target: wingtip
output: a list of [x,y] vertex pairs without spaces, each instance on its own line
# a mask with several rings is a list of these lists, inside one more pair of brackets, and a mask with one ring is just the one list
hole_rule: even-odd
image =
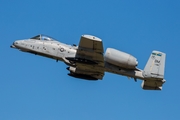
[[98,41],[103,41],[101,39],[95,36],[91,35],[90,35],[84,34],[86,35],[82,35],[82,37],[93,40]]

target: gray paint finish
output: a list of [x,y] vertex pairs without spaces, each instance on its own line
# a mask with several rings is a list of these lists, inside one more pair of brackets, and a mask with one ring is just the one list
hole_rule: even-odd
[[108,72],[129,77],[134,78],[135,82],[138,79],[143,80],[141,85],[144,90],[161,90],[164,82],[165,84],[164,74],[165,64],[165,60],[166,54],[162,52],[153,50],[149,59],[144,69],[145,70],[138,69],[137,66],[138,62],[136,58],[129,54],[112,48],[108,48],[104,54],[103,44],[101,39],[97,37],[90,35],[82,35],[80,39],[79,46],[65,44],[53,39],[53,38],[42,35],[38,35],[29,39],[19,40],[15,41],[10,47],[15,48],[24,52],[27,52],[46,57],[54,59],[57,61],[62,61],[69,66],[67,69],[70,73],[68,75],[73,77],[90,80],[99,80],[97,79],[103,80],[104,72]]

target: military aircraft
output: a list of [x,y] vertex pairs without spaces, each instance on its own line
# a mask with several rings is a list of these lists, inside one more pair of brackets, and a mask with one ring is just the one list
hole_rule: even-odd
[[89,80],[102,80],[105,72],[108,72],[121,75],[126,76],[130,78],[134,78],[135,82],[138,79],[143,80],[141,85],[144,90],[162,90],[162,86],[165,81],[164,77],[165,61],[166,54],[162,52],[154,50],[151,54],[147,63],[144,70],[137,68],[138,62],[136,58],[129,54],[112,48],[108,48],[104,54],[103,44],[101,39],[95,36],[89,35],[82,35],[78,46],[74,45],[68,45],[60,42],[50,37],[43,35],[38,35],[29,39],[18,40],[14,42],[11,46],[11,48],[15,48],[21,51],[31,53],[37,55],[43,56],[54,59],[57,61],[62,61],[68,65],[67,70],[69,71],[68,75],[72,77],[84,79]]

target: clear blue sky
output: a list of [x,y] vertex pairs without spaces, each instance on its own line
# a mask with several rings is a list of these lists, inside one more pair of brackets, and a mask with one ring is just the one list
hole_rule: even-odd
[[[109,2],[104,0],[33,0],[29,1],[23,0],[17,0],[13,1],[5,0],[0,0],[0,34],[1,38],[0,51],[1,58],[0,73],[0,120],[67,120],[145,120],[180,120],[180,81],[179,77],[180,59],[180,0],[127,0],[110,0]],[[72,78],[67,75],[66,65],[60,62],[56,63],[54,60],[18,51],[9,47],[15,40],[29,38],[41,33],[51,36],[62,42],[69,44],[78,44],[81,34],[91,34],[101,38],[103,40],[104,48],[112,47],[130,53],[138,59],[139,63],[138,67],[143,69],[152,50],[159,50],[167,53],[166,67],[165,76],[166,82],[163,87],[163,91],[145,91],[141,89],[141,81],[135,82],[131,79],[129,81],[127,77],[106,73],[102,81],[89,81]]]

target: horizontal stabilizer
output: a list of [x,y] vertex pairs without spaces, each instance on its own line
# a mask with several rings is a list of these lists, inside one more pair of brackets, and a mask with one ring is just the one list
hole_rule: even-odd
[[162,90],[162,86],[165,82],[164,78],[163,80],[155,80],[157,81],[151,80],[145,80],[147,81],[144,80],[141,85],[144,90]]

